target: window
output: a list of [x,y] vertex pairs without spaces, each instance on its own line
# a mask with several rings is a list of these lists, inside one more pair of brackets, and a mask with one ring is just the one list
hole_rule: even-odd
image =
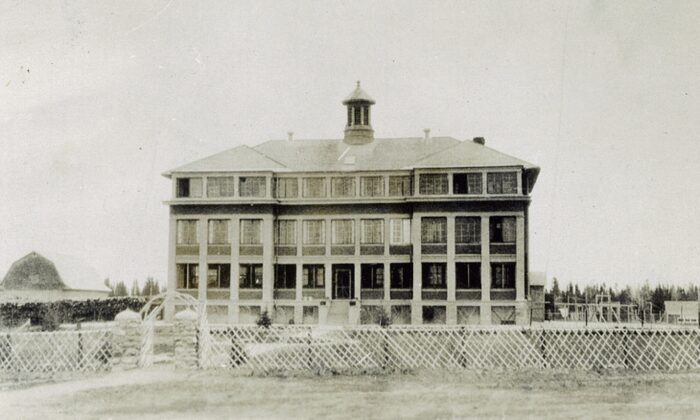
[[446,235],[446,228],[447,222],[446,218],[434,217],[423,217],[421,225],[421,231],[422,243],[427,244],[444,244],[447,242]]
[[482,194],[482,173],[455,173],[453,176],[453,194]]
[[266,177],[240,177],[239,182],[239,195],[242,197],[265,197],[266,193]]
[[460,244],[479,244],[481,241],[481,219],[478,217],[457,217],[455,220],[455,243]]
[[487,174],[487,190],[489,194],[517,194],[517,172],[494,172]]
[[401,245],[410,244],[411,240],[410,229],[410,219],[390,219],[390,243],[393,245]]
[[363,107],[364,120],[364,125],[370,125],[369,114],[369,108],[370,107],[367,106]]
[[296,285],[296,265],[292,264],[277,264],[275,267],[275,289],[295,289]]
[[390,272],[391,277],[390,280],[390,284],[392,289],[411,289],[413,281],[412,274],[412,263],[391,263],[390,266]]
[[216,245],[224,245],[230,243],[229,239],[228,224],[229,220],[223,220],[213,219],[208,221],[208,243]]
[[441,289],[446,288],[446,264],[442,263],[422,263],[422,287],[428,289]]
[[490,217],[490,242],[495,243],[516,243],[516,217]]
[[258,289],[262,288],[263,276],[262,264],[241,264],[239,267],[239,275],[240,279],[239,281],[239,285],[241,289]]
[[198,244],[198,220],[177,220],[177,244],[182,245],[189,245]]
[[306,245],[321,245],[325,243],[325,237],[324,220],[304,220],[303,223],[303,243]]
[[411,176],[389,176],[389,196],[411,196]]
[[351,177],[338,177],[332,178],[331,191],[332,197],[355,197],[355,178]]
[[234,188],[235,184],[233,175],[229,177],[208,177],[206,182],[207,186],[207,197],[234,197]]
[[198,289],[198,264],[177,264],[177,289]]
[[420,174],[419,176],[420,194],[427,195],[448,194],[448,181],[447,174]]
[[275,196],[278,198],[298,198],[298,178],[275,178]]
[[319,198],[326,197],[325,178],[303,178],[303,197],[308,198]]
[[355,124],[353,125],[361,125],[361,108],[359,107],[354,107],[355,118],[354,119]]
[[515,263],[493,263],[491,266],[491,274],[492,278],[491,287],[494,289],[511,289],[515,288]]
[[456,263],[456,289],[481,289],[481,263]]
[[364,289],[379,289],[383,288],[384,280],[384,271],[383,264],[361,264],[361,287]]
[[230,287],[230,264],[208,264],[207,281],[207,288],[222,288],[226,289]]
[[282,245],[296,245],[296,221],[292,220],[278,220],[275,225],[274,240],[275,244]]
[[380,176],[372,176],[370,177],[361,177],[360,182],[361,196],[369,197],[382,196],[384,195],[384,177]]
[[316,264],[312,265],[303,265],[303,279],[302,288],[324,288],[325,284],[325,272],[324,265],[320,264]]
[[332,220],[332,244],[337,245],[345,245],[354,244],[354,225],[353,220]]
[[366,244],[383,244],[384,242],[383,234],[384,228],[383,219],[366,219],[361,221],[361,243]]
[[202,197],[202,178],[197,177],[195,178],[178,178],[176,186],[176,197],[180,198],[191,197]]
[[261,245],[262,243],[261,236],[262,238],[262,220],[256,219],[242,219],[240,225],[240,241],[241,245]]

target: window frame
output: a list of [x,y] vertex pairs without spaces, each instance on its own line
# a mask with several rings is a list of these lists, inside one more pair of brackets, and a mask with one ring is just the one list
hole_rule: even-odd
[[208,198],[226,198],[235,196],[235,186],[236,184],[234,176],[208,176],[206,180],[206,189]]
[[[303,245],[314,246],[326,245],[325,220],[321,219],[311,219],[307,220],[302,220],[302,241]],[[318,235],[320,239],[320,242],[310,242],[309,228],[306,226],[311,226],[311,224],[315,224],[318,223],[320,227],[320,231]]]
[[[302,177],[302,198],[326,198],[327,196],[326,177]],[[315,182],[319,182],[319,186],[318,195],[310,193],[316,190],[309,188],[312,181]]]
[[[515,244],[517,241],[517,220],[516,216],[493,216],[489,218],[489,240],[491,244]],[[507,240],[505,233],[506,233],[506,222],[512,225],[508,233],[512,236],[512,240]],[[498,226],[500,220],[500,229]]]
[[[481,218],[478,216],[459,216],[455,218],[455,244],[468,244],[472,245],[481,244]],[[469,226],[471,222],[475,228],[475,232],[469,232]],[[466,235],[467,241],[462,241]],[[473,240],[469,240],[470,237],[476,238]],[[463,226],[463,230],[459,229]]]
[[[331,244],[337,246],[348,246],[356,244],[355,233],[355,228],[354,219],[332,219],[331,222]],[[339,233],[343,233],[347,234],[348,230],[341,232],[338,230],[342,224],[348,224],[349,222],[350,228],[349,230],[350,236],[349,240],[340,241]]]
[[[374,218],[376,219],[360,219],[360,232],[361,234],[360,243],[364,245],[382,245],[385,243],[384,232],[385,229],[384,224],[384,219]],[[379,226],[378,231],[378,235],[374,234],[370,235],[367,229],[370,224],[374,224],[378,223]],[[374,236],[378,236],[378,239],[374,239]],[[371,238],[367,239],[369,235]]]
[[[426,262],[428,263],[421,263],[422,273],[422,289],[433,290],[441,290],[447,288],[447,263]],[[431,277],[433,274],[440,275],[440,283],[434,283],[431,281]],[[430,272],[431,267],[440,267],[440,273],[434,273]]]
[[[275,221],[274,232],[274,236],[273,240],[275,245],[286,246],[295,246],[297,242],[297,221],[292,219],[279,219]],[[291,232],[291,242],[287,242],[286,240],[290,234],[289,230],[285,231],[285,235],[282,235],[282,228],[283,224],[288,229],[288,226],[292,225]],[[284,236],[285,242],[279,242]]]
[[[399,290],[412,290],[413,286],[413,263],[390,263],[390,289]],[[401,287],[396,287],[398,282],[394,275],[401,272]]]
[[[230,219],[208,219],[207,223],[208,225],[208,236],[207,240],[209,245],[231,245],[229,230],[230,226],[229,227]],[[221,225],[222,223],[225,227],[224,234],[225,238],[223,242],[217,240],[216,225]]]
[[[481,262],[457,262],[455,264],[455,268],[456,290],[479,290],[482,288],[481,279]],[[478,283],[478,288],[473,286]],[[463,275],[467,275],[465,280]],[[461,286],[467,286],[465,287],[459,287]]]
[[[453,194],[458,195],[478,195],[482,194],[483,188],[483,174],[480,172],[457,172],[452,174],[453,178]],[[463,183],[458,181],[458,177],[464,177]],[[473,184],[474,178],[478,178]],[[459,188],[462,186],[463,190]]]
[[[176,263],[176,288],[179,289],[190,290],[194,290],[198,289],[199,283],[199,263]],[[185,268],[183,272],[185,276],[184,281],[184,287],[180,287],[180,276],[181,272],[180,269],[181,267]]]
[[296,264],[275,264],[274,270],[274,289],[279,290],[283,289],[286,290],[292,290],[296,289]]
[[[274,189],[276,198],[299,198],[299,178],[293,177],[275,177],[274,180]],[[293,193],[290,192],[290,188],[293,184]],[[280,189],[283,189],[284,194],[280,194]],[[281,188],[279,187],[284,186]]]
[[[239,289],[254,289],[252,290],[262,289],[263,279],[263,265],[258,263],[244,263],[239,265]],[[259,283],[257,280],[259,272]]]
[[302,289],[325,289],[325,264],[302,264]]
[[[497,172],[487,172],[487,193],[497,195],[509,195],[518,194],[518,171],[499,171]],[[512,176],[512,189],[506,190],[506,176]]]
[[[240,233],[239,239],[240,245],[247,246],[258,246],[263,245],[262,235],[263,223],[263,219],[240,219],[239,227]],[[245,227],[249,224],[252,226],[256,224],[258,225],[257,234],[257,242],[253,240],[256,238],[252,235],[251,239],[246,239],[246,235],[252,231]]]
[[[267,193],[267,176],[239,176],[238,186],[239,190],[239,197],[254,198],[262,198],[266,197]],[[253,181],[257,183],[249,183]],[[256,191],[255,187],[259,188]]]
[[340,176],[336,177],[331,177],[331,198],[349,198],[356,197],[356,189],[357,187],[355,177],[351,176]]
[[383,289],[385,280],[384,269],[384,264],[380,263],[376,263],[372,264],[361,264],[361,289],[367,290],[374,289]]
[[[207,289],[230,289],[231,271],[231,264],[223,263],[209,263],[207,266]],[[210,286],[210,278],[212,270],[216,270],[216,277],[214,282],[214,286]],[[228,278],[226,281],[226,273]]]
[[[514,290],[516,286],[516,263],[512,262],[491,262],[491,290]],[[499,272],[498,267],[502,270],[499,277]],[[512,276],[512,279],[507,277]]]
[[389,175],[389,187],[388,196],[395,197],[403,197],[412,195],[412,183],[413,177],[410,175]]
[[[419,193],[422,195],[445,195],[449,194],[449,181],[447,173],[421,173],[419,176]],[[436,183],[438,179],[440,183]]]
[[[385,177],[380,175],[374,175],[370,176],[360,176],[360,196],[365,197],[381,197],[385,195],[384,189]],[[371,185],[372,189],[368,189]]]
[[[176,245],[199,245],[199,219],[178,219],[176,222]],[[187,224],[194,224],[194,241],[185,241],[185,236],[190,237],[192,231],[188,230],[186,235],[184,231],[186,229],[183,227]]]
[[[444,245],[447,243],[447,217],[439,217],[429,216],[421,218],[421,244]],[[441,226],[436,233],[431,233],[427,230],[433,225],[436,226]],[[429,236],[437,236],[437,240],[433,241]]]

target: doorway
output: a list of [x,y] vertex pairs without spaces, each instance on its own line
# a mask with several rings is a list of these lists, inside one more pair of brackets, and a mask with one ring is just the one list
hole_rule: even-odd
[[332,299],[352,299],[354,294],[354,266],[351,264],[344,264],[342,265],[333,265],[333,282]]

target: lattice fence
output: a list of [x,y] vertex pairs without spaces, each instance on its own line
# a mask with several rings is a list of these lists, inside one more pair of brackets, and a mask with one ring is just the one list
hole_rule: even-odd
[[206,368],[251,369],[255,372],[292,371],[353,371],[431,369],[503,369],[546,368],[591,370],[596,369],[629,369],[642,371],[657,370],[663,371],[700,368],[700,333],[696,330],[584,329],[555,329],[508,327],[474,328],[460,327],[340,327],[274,326],[268,329],[251,326],[209,326],[200,331],[200,364]]
[[107,371],[111,369],[112,349],[112,330],[87,330],[81,331],[29,332],[0,334],[0,382],[22,381],[21,382],[56,378],[76,373]]

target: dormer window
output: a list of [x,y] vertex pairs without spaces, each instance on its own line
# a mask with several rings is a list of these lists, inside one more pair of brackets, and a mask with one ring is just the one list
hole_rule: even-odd
[[194,197],[192,198],[202,197],[202,177],[197,177],[195,178],[177,178],[176,183],[176,198],[187,198]]

